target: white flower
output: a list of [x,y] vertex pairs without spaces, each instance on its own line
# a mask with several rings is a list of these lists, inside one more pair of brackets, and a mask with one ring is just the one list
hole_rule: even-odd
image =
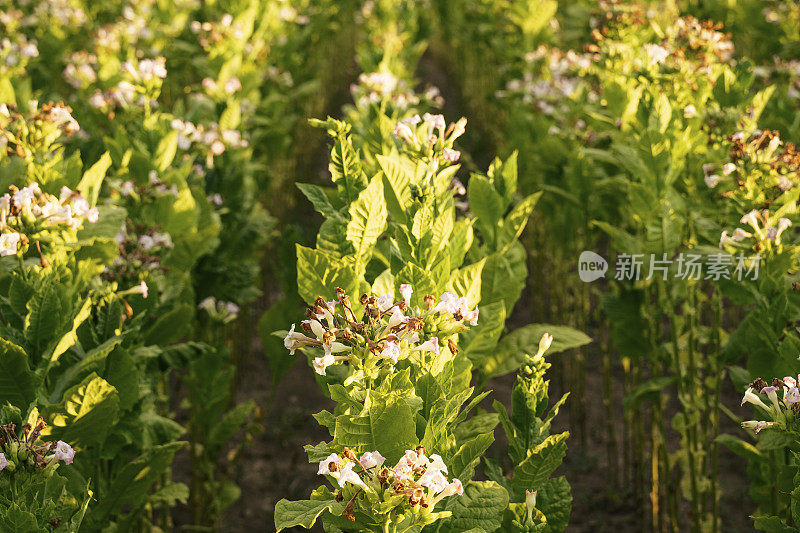
[[379,309],[382,313],[386,311],[391,308],[394,304],[393,299],[393,294],[388,293],[378,298],[377,304]]
[[148,287],[145,281],[141,281],[139,285],[129,290],[131,294],[141,294],[145,300],[148,296]]
[[439,355],[439,346],[437,337],[432,337],[431,339],[413,349],[414,351],[433,352],[436,357],[440,356]]
[[340,473],[338,477],[338,483],[340,487],[344,487],[346,483],[350,483],[359,487],[366,488],[366,484],[362,481],[359,475],[355,472],[353,470],[355,463],[348,461],[343,468]]
[[415,116],[405,118],[400,121],[402,123],[411,126],[409,125],[414,125],[419,124],[422,120],[418,114],[413,115]]
[[800,391],[797,387],[793,386],[788,389],[784,394],[784,401],[788,404],[795,404],[800,402]]
[[754,229],[758,229],[758,210],[752,210],[747,213],[741,218],[740,223],[747,224],[751,225]]
[[450,484],[444,489],[440,495],[440,497],[445,497],[453,495],[463,495],[463,486],[462,482],[458,479],[454,478]]
[[120,194],[124,196],[128,196],[134,192],[134,183],[129,180],[122,183],[119,189]]
[[310,344],[319,345],[319,342],[301,333],[295,331],[295,324],[292,324],[291,328],[284,340],[284,346],[290,351],[290,355],[294,355],[296,349]]
[[456,150],[454,150],[447,148],[443,148],[443,158],[450,162],[456,162],[460,158],[461,152]]
[[444,116],[440,114],[433,115],[428,113],[425,113],[422,118],[423,121],[434,129],[437,129],[443,132],[446,126],[446,122]]
[[9,465],[9,463],[4,454],[5,453],[0,453],[0,471],[1,471],[6,468],[5,467]]
[[240,80],[236,77],[231,77],[225,82],[224,87],[226,93],[232,94],[240,90],[242,87]]
[[398,358],[401,354],[399,343],[395,341],[386,341],[383,349],[381,353],[381,357],[392,360],[393,363],[397,363]]
[[740,228],[736,228],[730,238],[733,242],[742,242],[745,238],[749,238],[753,236],[752,234]]
[[687,119],[696,117],[698,114],[696,109],[695,106],[690,104],[686,106],[683,110],[683,114],[684,118],[688,118]]
[[203,80],[201,84],[205,90],[210,91],[214,91],[217,87],[217,82],[216,82],[210,78],[203,78]]
[[408,317],[403,314],[398,307],[395,306],[389,319],[388,326],[392,328],[404,323],[408,322]]
[[17,252],[18,244],[20,240],[20,235],[17,233],[7,233],[5,234],[0,234],[0,256],[16,255]]
[[750,387],[746,390],[741,403],[742,407],[746,403],[750,403],[759,407],[767,411],[771,410],[753,391],[752,387]]
[[407,306],[410,306],[410,300],[413,293],[413,287],[409,284],[401,284],[399,288],[399,292],[405,302]]
[[401,122],[399,122],[395,127],[393,132],[394,136],[404,141],[409,143],[413,142],[413,133],[409,126]]
[[377,451],[372,452],[366,452],[360,457],[359,462],[364,469],[367,469],[375,467],[379,467],[383,465],[386,459]]
[[778,235],[792,225],[791,221],[789,219],[785,218],[780,218],[778,222]]
[[72,208],[68,205],[62,205],[57,202],[47,202],[41,209],[41,214],[48,224],[60,224],[73,225]]
[[463,319],[469,321],[469,324],[474,327],[478,325],[479,310],[477,306],[473,311],[468,311],[463,314]]
[[440,303],[433,309],[433,313],[442,312],[453,314],[457,313],[461,307],[461,303],[457,295],[452,292],[444,292],[440,298]]
[[335,453],[331,453],[328,457],[319,462],[318,475],[327,475],[331,473],[330,468],[330,463],[335,463],[337,467],[340,460],[339,456]]
[[419,484],[430,489],[437,494],[445,490],[448,484],[446,478],[441,471],[431,468],[430,468],[419,478]]
[[430,462],[428,466],[429,469],[434,469],[439,470],[445,473],[449,473],[447,467],[444,463],[440,455],[436,454],[430,454]]
[[713,173],[714,168],[715,169],[716,165],[712,163],[708,163],[708,164],[701,165],[705,176],[708,176]]
[[741,427],[745,429],[753,429],[757,433],[764,429],[778,425],[774,422],[769,422],[752,420],[742,422]]
[[733,172],[737,169],[736,165],[732,163],[725,163],[727,164],[723,165],[722,170],[723,175],[727,176]]
[[790,376],[786,376],[782,380],[787,387],[795,387],[797,386],[797,382],[794,378]]
[[326,376],[326,368],[336,363],[333,354],[327,353],[322,357],[318,357],[313,360],[313,366],[316,373],[323,376]]
[[780,178],[778,186],[782,191],[786,191],[792,188],[794,186],[793,185],[792,181],[788,179],[785,175],[781,175]]
[[648,60],[650,66],[657,64],[663,63],[665,59],[670,55],[669,51],[660,45],[648,43],[644,45],[644,49],[646,53]]
[[553,336],[548,333],[544,333],[540,340],[538,349],[540,354],[541,354],[547,351],[551,345],[553,340]]
[[402,458],[398,465],[394,468],[395,480],[403,480],[411,478],[413,474],[413,466],[404,460]]
[[67,465],[72,464],[74,457],[75,453],[72,447],[68,444],[63,441],[58,440],[54,451],[56,456],[59,460],[63,460]]
[[151,250],[155,245],[155,241],[152,236],[144,234],[139,236],[138,243],[141,248],[146,251]]
[[720,175],[713,174],[705,176],[704,181],[707,187],[710,188],[714,188],[718,184],[721,179]]
[[777,395],[777,387],[773,386],[763,387],[760,393],[763,394],[767,394],[768,398],[776,409],[776,410],[780,411],[780,406]]
[[38,184],[34,183],[17,191],[13,196],[14,204],[21,209],[29,208],[35,197],[36,194],[41,192]]

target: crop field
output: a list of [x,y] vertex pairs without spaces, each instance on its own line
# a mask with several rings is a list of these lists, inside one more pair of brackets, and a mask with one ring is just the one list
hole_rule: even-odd
[[634,533],[800,533],[800,147],[800,2],[783,0],[0,0],[0,533],[115,532]]

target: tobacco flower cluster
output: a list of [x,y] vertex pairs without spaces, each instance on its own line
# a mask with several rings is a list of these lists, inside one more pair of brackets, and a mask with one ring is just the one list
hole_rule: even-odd
[[[342,488],[350,485],[360,489],[352,496],[342,515],[352,520],[353,502],[360,491],[370,492],[384,498],[388,501],[399,499],[412,507],[418,506],[430,510],[445,497],[464,494],[462,482],[457,478],[447,481],[448,468],[438,454],[427,456],[424,447],[419,446],[413,450],[407,450],[394,467],[384,467],[385,459],[378,451],[366,452],[359,458],[349,449],[345,447],[341,455],[333,453],[319,463],[318,474],[329,476]],[[337,498],[343,497],[339,491]]]
[[768,243],[780,244],[781,234],[793,224],[788,218],[770,215],[770,207],[779,212],[781,206],[792,198],[786,193],[797,186],[800,157],[793,143],[783,143],[777,131],[757,130],[751,133],[738,132],[730,137],[729,157],[727,161],[703,165],[704,179],[708,188],[723,188],[722,196],[749,210],[742,216],[740,223],[750,226],[746,229],[738,228],[731,234],[723,232],[719,246],[738,243],[751,238],[755,238],[757,251],[761,251]]
[[350,86],[351,96],[358,107],[365,107],[387,101],[391,103],[392,107],[401,111],[418,105],[423,101],[433,106],[440,106],[443,102],[437,87],[428,87],[423,94],[418,94],[403,80],[398,79],[392,72],[380,72],[364,73],[360,74],[358,81]]
[[396,138],[403,142],[406,146],[424,153],[429,156],[434,156],[450,163],[456,162],[460,157],[461,153],[453,148],[453,144],[465,131],[467,119],[463,117],[454,123],[447,124],[443,115],[425,113],[422,117],[415,115],[403,119],[396,124],[393,133]]
[[10,473],[24,471],[40,471],[50,467],[51,474],[57,467],[58,461],[62,461],[67,465],[72,464],[75,452],[71,446],[64,441],[50,442],[41,441],[39,437],[46,424],[40,416],[35,426],[25,423],[21,435],[17,435],[15,424],[0,425],[0,447],[3,451],[0,455],[0,471],[5,471]]
[[60,198],[42,192],[38,184],[34,183],[21,189],[11,186],[9,192],[0,197],[0,248],[0,256],[13,255],[17,253],[19,244],[27,244],[28,239],[25,233],[38,226],[45,227],[64,226],[74,229],[80,228],[85,220],[91,223],[97,222],[99,214],[97,208],[91,208],[87,200],[78,192],[62,186]]
[[[531,67],[521,77],[508,81],[504,90],[495,92],[498,98],[517,97],[523,104],[532,105],[543,114],[549,116],[557,115],[561,118],[570,112],[566,102],[583,88],[585,84],[583,72],[590,68],[594,56],[588,54],[580,54],[570,50],[565,52],[557,48],[540,45],[536,50],[525,55],[525,61]],[[592,93],[586,98],[597,99],[596,93]]]
[[[324,376],[331,365],[348,362],[366,374],[397,363],[412,356],[414,352],[431,353],[438,358],[440,349],[440,339],[466,330],[465,322],[473,327],[477,325],[479,312],[477,307],[470,311],[466,298],[460,297],[451,292],[444,292],[437,303],[435,297],[428,295],[424,298],[425,310],[411,306],[412,286],[405,284],[398,289],[403,299],[395,301],[391,293],[378,297],[365,294],[358,300],[363,309],[363,317],[357,317],[349,298],[344,290],[336,288],[336,300],[328,302],[321,296],[307,311],[307,319],[300,323],[303,333],[296,331],[294,323],[284,340],[284,345],[293,355],[297,349],[310,348],[322,349],[324,353],[313,360],[314,370]],[[455,343],[451,339],[446,343],[451,352],[457,351]]]
[[[746,429],[751,429],[758,433],[764,429],[773,428],[786,429],[790,421],[800,408],[800,391],[798,387],[799,375],[797,379],[788,375],[782,379],[774,378],[772,384],[768,384],[761,378],[756,379],[748,388],[743,397],[741,404],[749,403],[764,410],[772,419],[771,421],[753,420],[742,422],[741,426]],[[770,404],[765,403],[758,394],[766,395]]]
[[141,273],[163,272],[165,268],[161,262],[161,255],[174,247],[170,233],[160,231],[160,227],[147,227],[135,224],[127,218],[125,226],[115,238],[119,250],[119,254],[110,265],[107,265],[101,275],[106,281],[126,281],[138,279]]

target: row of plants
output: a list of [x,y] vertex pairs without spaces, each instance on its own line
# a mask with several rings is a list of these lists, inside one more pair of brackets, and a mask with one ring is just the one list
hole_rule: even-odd
[[[780,532],[793,527],[796,462],[791,431],[792,403],[777,403],[759,418],[784,421],[775,425],[746,422],[746,430],[779,427],[787,433],[723,434],[721,416],[740,422],[743,413],[724,403],[722,391],[728,382],[741,390],[758,377],[794,376],[798,369],[793,228],[797,223],[797,165],[794,145],[786,140],[796,135],[796,69],[792,68],[791,2],[747,4],[734,9],[713,2],[681,7],[657,2],[605,2],[596,7],[576,3],[524,2],[505,4],[464,1],[442,3],[439,10],[441,54],[464,58],[451,66],[476,115],[488,117],[481,125],[500,151],[520,150],[524,190],[544,190],[529,248],[543,251],[542,277],[558,290],[554,303],[536,287],[534,296],[561,321],[593,328],[593,337],[611,340],[598,363],[604,375],[607,457],[611,476],[621,463],[633,498],[650,508],[643,520],[654,530],[716,531],[721,527],[718,447],[723,444],[747,459],[756,528]],[[597,250],[612,263],[605,281],[589,286],[580,281],[574,269],[582,250]],[[584,357],[576,353],[565,370],[573,391],[583,390],[586,373]],[[793,377],[770,385],[760,382],[750,391],[775,396],[773,385],[793,395]],[[613,410],[615,368],[625,395],[623,414]],[[694,18],[717,13],[734,27],[733,37],[719,24]],[[677,448],[667,445],[673,434],[680,440]]]
[[[232,356],[234,321],[260,293],[262,255],[275,223],[265,206],[282,215],[270,192],[284,189],[304,155],[310,134],[300,117],[321,112],[329,98],[324,86],[339,76],[334,67],[340,58],[326,49],[327,40],[351,14],[346,5],[247,1],[226,3],[140,1],[106,4],[49,1],[36,3],[0,2],[0,157],[2,256],[0,263],[2,351],[0,484],[4,487],[0,517],[4,529],[20,531],[167,530],[173,528],[172,508],[188,502],[195,527],[218,527],[223,511],[239,497],[240,490],[230,479],[245,439],[234,435],[256,431],[254,402],[233,403],[237,353]],[[189,454],[190,473],[174,480],[172,464],[176,452]],[[312,61],[299,60],[296,49],[312,50]]]
[[[324,219],[314,247],[297,246],[298,291],[308,306],[303,322],[277,334],[291,353],[304,353],[322,391],[336,403],[335,409],[313,415],[333,439],[305,447],[310,460],[329,483],[313,492],[309,500],[277,502],[275,528],[310,527],[320,519],[326,529],[350,531],[495,531],[563,531],[570,513],[570,488],[564,477],[551,477],[565,455],[568,432],[550,434],[551,422],[568,395],[550,405],[544,352],[557,353],[590,341],[585,335],[569,328],[536,323],[506,333],[505,320],[521,294],[527,274],[525,251],[518,240],[539,196],[518,196],[516,156],[494,161],[486,173],[471,172],[467,188],[459,180],[461,152],[455,144],[466,132],[466,118],[448,124],[442,114],[432,114],[432,90],[416,95],[412,77],[425,46],[423,15],[413,4],[377,3],[364,45],[356,49],[362,65],[370,69],[353,89],[355,104],[345,109],[345,120],[315,121],[331,136],[330,185],[299,184],[300,189]],[[509,412],[497,400],[486,410],[486,380],[518,370]],[[493,443],[496,425],[503,426],[509,448],[481,460]]]

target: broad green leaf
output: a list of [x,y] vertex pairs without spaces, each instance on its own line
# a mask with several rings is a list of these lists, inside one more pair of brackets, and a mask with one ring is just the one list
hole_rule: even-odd
[[516,497],[523,495],[526,490],[538,490],[561,464],[566,453],[567,446],[566,442],[569,432],[551,435],[540,444],[528,452],[528,456],[521,463],[515,467],[512,480],[512,485]]
[[537,492],[537,503],[536,508],[540,510],[545,516],[547,521],[547,528],[544,530],[548,533],[559,533],[565,530],[568,524],[571,508],[572,497],[570,486],[566,478],[562,476],[547,481]]
[[448,503],[446,509],[452,512],[452,517],[443,520],[439,531],[443,533],[461,533],[476,528],[480,528],[487,532],[494,532],[500,527],[503,513],[508,506],[509,496],[506,490],[494,481],[471,481],[464,486],[464,495],[452,497]]
[[333,296],[336,287],[340,287],[352,294],[356,294],[358,287],[355,270],[355,265],[326,252],[305,247],[298,244],[296,248],[297,252],[298,292],[302,299],[311,305],[319,296],[324,296],[329,299]]
[[589,343],[592,339],[580,331],[564,326],[558,326],[546,324],[531,324],[513,331],[501,339],[494,354],[487,359],[484,370],[489,377],[499,376],[516,370],[526,354],[537,352],[539,341],[545,332],[553,335],[553,341],[547,353],[552,354],[561,352],[565,350],[579,347]]
[[335,218],[340,217],[338,210],[333,206],[324,188],[317,185],[305,183],[297,183],[296,185],[300,190],[312,204],[317,211],[324,216],[330,218]]
[[51,435],[54,440],[62,440],[79,447],[83,447],[102,442],[105,438],[106,434],[115,421],[119,407],[119,398],[116,389],[105,380],[92,373],[79,384],[67,390],[60,405],[43,409],[42,413],[49,426],[42,433]]
[[96,205],[100,190],[108,168],[110,168],[112,161],[109,153],[105,152],[97,162],[86,171],[76,188],[87,200],[91,206]]
[[481,277],[486,259],[484,258],[477,262],[457,270],[453,271],[452,276],[447,284],[447,289],[453,292],[460,297],[465,297],[470,308],[474,307],[480,302],[481,294]]
[[344,509],[344,503],[333,500],[311,500],[289,501],[285,499],[281,499],[275,506],[274,517],[276,531],[279,532],[287,528],[295,526],[299,526],[309,529],[313,526],[317,519],[323,512],[328,511],[335,515],[340,515]]
[[27,411],[29,405],[36,396],[37,380],[29,365],[28,357],[22,348],[0,337],[0,404],[10,403],[23,411]]
[[387,212],[383,192],[383,183],[381,179],[375,177],[359,195],[356,201],[351,204],[349,208],[350,220],[347,225],[346,238],[353,246],[355,253],[356,265],[366,265],[369,261],[372,249],[387,226]]
[[406,401],[379,399],[371,403],[360,416],[343,415],[337,416],[334,440],[335,445],[339,448],[345,446],[357,449],[361,451],[380,451],[387,459],[388,463],[394,463],[400,458],[406,449],[412,449],[417,445],[416,428],[411,409]]
[[77,342],[77,328],[91,315],[91,299],[87,298],[73,319],[71,329],[58,342],[53,349],[49,358],[51,364],[56,362],[63,353]]
[[474,475],[474,471],[482,456],[494,441],[494,434],[492,432],[479,435],[468,441],[461,446],[450,461],[449,464],[450,473],[453,477],[464,480],[472,479]]

